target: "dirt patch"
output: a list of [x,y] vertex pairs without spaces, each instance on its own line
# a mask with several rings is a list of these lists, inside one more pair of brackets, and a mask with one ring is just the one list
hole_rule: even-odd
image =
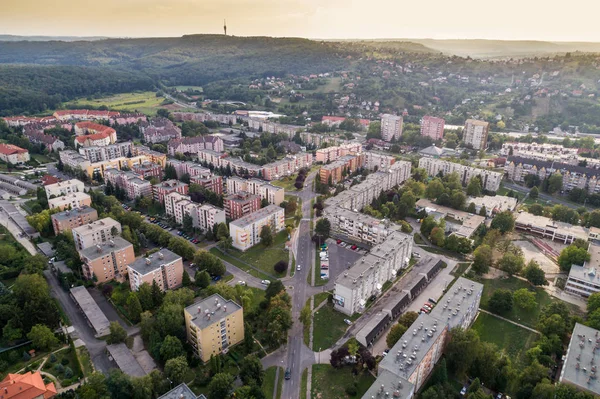
[[[524,257],[527,263],[530,260],[534,260],[539,263],[540,266],[545,273],[560,273],[560,269],[558,265],[551,260],[538,248],[532,243],[524,240],[514,241],[514,244],[518,247],[522,249]],[[544,240],[544,243],[552,243],[547,240]]]

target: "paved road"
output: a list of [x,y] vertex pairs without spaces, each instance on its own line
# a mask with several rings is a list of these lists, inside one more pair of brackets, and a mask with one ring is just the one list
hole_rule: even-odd
[[[548,201],[551,203],[555,203],[559,204],[564,205],[570,208],[575,209],[583,207],[583,204],[576,204],[565,200],[560,197],[556,196],[552,196],[545,193],[539,192],[539,199],[544,201]],[[504,183],[504,187],[518,192],[522,194],[528,194],[530,190],[529,188],[505,181]],[[584,206],[589,210],[593,210],[597,208],[588,205]]]

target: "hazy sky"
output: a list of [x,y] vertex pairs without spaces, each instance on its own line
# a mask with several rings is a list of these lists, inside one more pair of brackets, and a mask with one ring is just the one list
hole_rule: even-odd
[[273,36],[292,36],[314,38],[460,38],[557,40],[564,41],[600,41],[600,29],[597,23],[597,16],[600,12],[600,2],[596,0],[571,0],[567,2],[542,0],[359,0],[93,0],[0,0],[0,34],[31,35],[109,36],[177,36],[194,33],[222,33],[223,18],[227,18],[228,34],[244,36],[264,35]]

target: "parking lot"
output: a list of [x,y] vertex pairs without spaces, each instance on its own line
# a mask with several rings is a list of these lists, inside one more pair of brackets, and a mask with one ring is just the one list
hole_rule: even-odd
[[327,239],[329,263],[329,282],[327,285],[332,287],[338,275],[349,268],[360,258],[367,252],[361,249],[353,250],[348,246],[347,248],[337,244],[336,240]]

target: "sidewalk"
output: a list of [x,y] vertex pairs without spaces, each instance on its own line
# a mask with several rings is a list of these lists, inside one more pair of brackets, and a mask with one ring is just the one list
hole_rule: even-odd
[[508,319],[493,313],[480,308],[479,309],[480,313],[481,312],[492,316],[507,322],[522,328],[537,334],[541,335],[542,334],[538,331],[534,329]]

